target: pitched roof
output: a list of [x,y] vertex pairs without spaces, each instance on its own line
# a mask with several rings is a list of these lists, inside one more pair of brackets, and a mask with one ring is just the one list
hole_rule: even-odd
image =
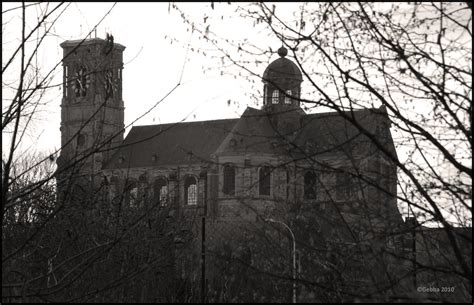
[[[332,154],[343,151],[365,155],[374,153],[377,149],[365,135],[360,133],[357,127],[336,112],[303,115],[301,122],[302,127],[292,142],[297,145],[289,145],[274,129],[265,111],[248,107],[239,119],[228,119],[208,121],[189,122],[142,126],[136,126],[132,128],[120,148],[103,167],[105,169],[183,164],[191,162],[200,162],[208,160],[212,154],[224,154],[259,153],[278,154],[287,153],[290,147],[290,157],[297,158],[306,155]],[[395,149],[389,131],[389,122],[384,108],[359,110],[344,113],[353,117],[355,121],[379,139],[385,141],[385,147],[396,155]]]
[[[179,164],[189,162],[191,153],[194,161],[203,160],[208,160],[210,155],[215,151],[238,120],[239,119],[225,119],[221,120],[176,123],[155,125],[139,126],[134,126],[125,139],[121,147],[104,166],[105,169],[117,168],[140,167]],[[118,162],[122,156],[123,162]]]
[[[355,154],[371,154],[375,152],[376,148],[371,142],[371,140],[365,135],[354,125],[337,112],[329,112],[325,113],[320,113],[310,114],[303,117],[301,131],[295,139],[296,146],[304,149],[307,153],[318,154],[331,154],[338,151],[346,151]],[[351,117],[366,130],[377,138],[390,151],[396,154],[390,134],[389,129],[389,121],[384,107],[377,109],[371,109],[355,110],[351,112],[348,111],[343,114]]]

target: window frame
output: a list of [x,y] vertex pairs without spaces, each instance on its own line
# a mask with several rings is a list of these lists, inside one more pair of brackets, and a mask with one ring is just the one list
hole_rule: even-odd
[[286,90],[285,93],[285,97],[284,104],[291,105],[292,103],[292,97],[291,99],[292,94],[292,90]]
[[141,174],[137,180],[137,187],[138,185],[137,194],[137,203],[139,207],[143,207],[147,204],[149,197],[149,186],[148,179],[146,174]]
[[[272,170],[271,166],[267,165],[263,165],[259,167],[258,172],[258,192],[259,196],[265,196],[270,197],[272,193],[272,189],[271,185],[272,179]],[[268,174],[262,178],[262,171],[264,170],[268,170]],[[261,192],[266,188],[268,188],[268,194]],[[268,183],[268,186],[262,184],[267,183]]]
[[[193,175],[186,175],[184,178],[184,205],[189,207],[193,207],[198,206],[199,201],[198,198],[198,182],[199,180]],[[192,201],[190,201],[189,192],[190,194],[190,188],[194,185],[195,187],[195,193],[194,197]],[[189,179],[193,179],[195,183],[187,183],[191,180]]]
[[[337,201],[351,201],[359,199],[359,191],[357,183],[359,182],[359,179],[351,174],[350,172],[346,171],[338,171],[336,173],[335,194],[334,199]],[[343,181],[348,183],[341,183],[341,176],[343,179]]]
[[138,208],[138,187],[139,187],[137,179],[131,178],[129,178],[125,183],[125,189],[124,187],[126,201],[125,199],[125,201],[127,206],[131,208]]
[[[154,204],[158,204],[160,206],[164,207],[168,205],[169,201],[169,183],[167,178],[163,176],[156,176],[153,182],[153,200]],[[165,189],[166,193],[164,197],[162,192],[164,188]],[[163,182],[163,184],[159,184],[159,182]],[[156,187],[159,186],[159,188]]]
[[279,90],[273,90],[272,93],[271,101],[272,105],[274,105],[279,104],[280,100],[280,97]]
[[[317,198],[317,191],[318,177],[315,171],[313,170],[306,170],[303,177],[303,198],[307,200],[316,200]],[[309,179],[314,179],[313,184],[309,186]],[[308,179],[308,174],[312,176]]]
[[[236,168],[234,164],[228,163],[223,166],[223,178],[222,193],[226,196],[234,196],[236,193]],[[228,175],[225,171],[229,169],[233,170],[232,171],[232,173]],[[232,177],[230,181],[229,182],[228,178]]]

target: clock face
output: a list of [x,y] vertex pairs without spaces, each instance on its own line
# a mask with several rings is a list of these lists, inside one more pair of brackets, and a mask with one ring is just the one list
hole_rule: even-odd
[[87,70],[83,67],[76,71],[75,76],[73,83],[73,89],[75,93],[76,97],[82,97],[86,96],[87,89],[89,88],[90,84],[90,77],[88,73],[87,75]]
[[114,79],[112,71],[106,71],[105,74],[104,85],[106,98],[109,98],[114,96],[114,94],[117,90],[117,86]]

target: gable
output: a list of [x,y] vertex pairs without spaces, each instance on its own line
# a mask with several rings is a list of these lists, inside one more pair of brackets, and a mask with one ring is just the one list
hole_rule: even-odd
[[279,153],[275,148],[276,141],[280,138],[275,130],[271,126],[268,115],[265,111],[247,107],[247,108],[242,115],[226,138],[216,151],[216,154],[236,154],[257,153],[272,154]]

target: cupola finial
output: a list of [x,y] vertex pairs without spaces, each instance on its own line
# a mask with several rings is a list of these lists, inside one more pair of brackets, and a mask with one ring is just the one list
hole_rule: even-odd
[[278,49],[278,55],[281,57],[285,57],[288,53],[287,49],[282,45],[282,47]]

